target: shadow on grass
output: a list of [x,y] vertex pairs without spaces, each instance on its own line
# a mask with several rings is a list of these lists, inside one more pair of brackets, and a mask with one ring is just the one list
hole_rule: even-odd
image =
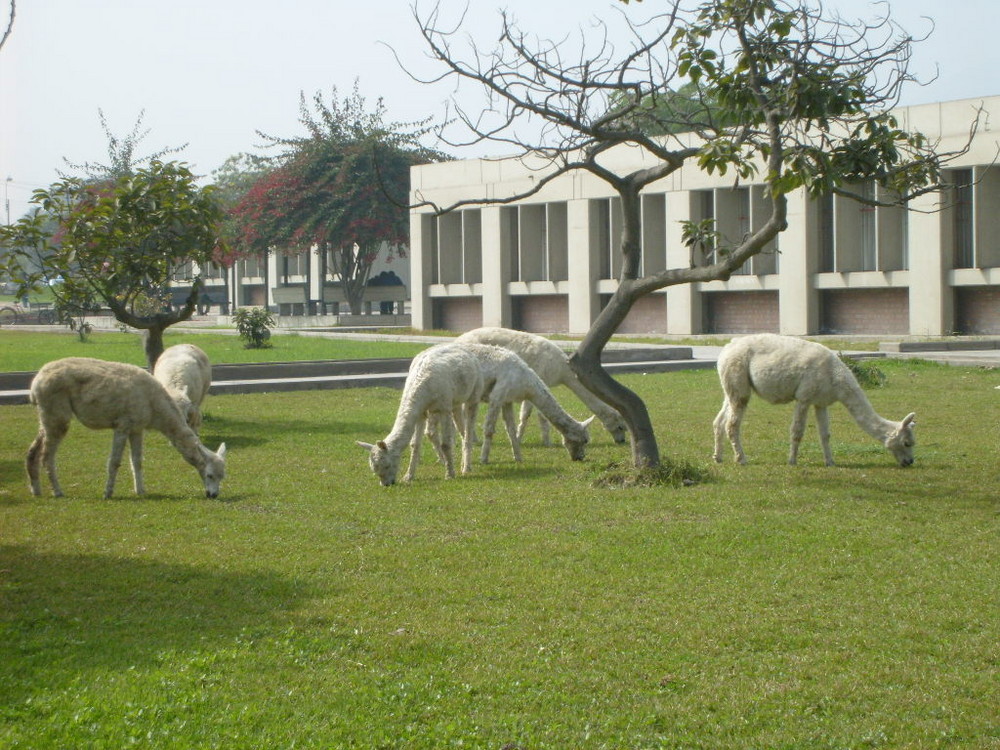
[[165,651],[197,652],[234,641],[244,630],[270,627],[310,595],[305,583],[266,571],[226,573],[184,564],[117,558],[91,554],[70,555],[39,552],[28,546],[0,544],[0,660],[5,666],[0,681],[0,705],[22,704],[32,694],[60,688],[95,674],[154,666]]
[[368,435],[370,439],[384,436],[391,428],[391,423],[373,428],[372,422],[338,420],[331,414],[314,419],[301,419],[287,420],[268,418],[265,423],[258,419],[236,419],[218,416],[204,423],[201,435],[202,442],[214,450],[220,442],[225,442],[229,449],[257,446],[281,440],[299,440],[303,435],[324,436],[336,438],[348,435]]

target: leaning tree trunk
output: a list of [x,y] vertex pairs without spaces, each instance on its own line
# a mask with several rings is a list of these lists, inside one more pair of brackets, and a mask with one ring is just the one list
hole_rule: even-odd
[[198,277],[194,282],[184,306],[177,310],[146,315],[139,315],[133,312],[131,308],[116,298],[106,300],[115,317],[119,322],[142,331],[143,345],[148,368],[151,372],[164,349],[164,331],[172,325],[190,319],[195,312],[197,301],[203,287],[202,279]]
[[596,395],[621,413],[629,427],[631,437],[633,463],[636,468],[660,466],[660,454],[647,407],[640,396],[616,380],[606,371],[601,363],[601,354],[605,345],[624,319],[633,303],[622,284],[613,296],[570,359],[570,366],[583,384]]
[[647,408],[641,397],[611,377],[601,364],[601,354],[606,344],[617,330],[640,295],[633,290],[634,282],[638,275],[641,257],[639,244],[641,208],[639,193],[642,184],[623,181],[616,185],[622,201],[622,213],[623,223],[621,245],[623,265],[618,288],[570,359],[570,366],[583,384],[596,395],[621,413],[629,427],[632,441],[633,464],[636,468],[655,467],[660,464],[660,454]]

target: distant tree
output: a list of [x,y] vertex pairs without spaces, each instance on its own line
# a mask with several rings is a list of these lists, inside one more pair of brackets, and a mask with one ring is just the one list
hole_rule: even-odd
[[16,12],[16,4],[15,0],[10,0],[9,7],[10,5],[10,10],[7,25],[1,37],[0,35],[0,50],[2,48],[11,34],[13,29]]
[[82,175],[82,179],[89,181],[100,181],[117,178],[131,174],[140,166],[165,161],[165,157],[178,153],[186,148],[187,144],[175,147],[166,147],[142,156],[137,153],[141,143],[150,132],[149,128],[142,130],[142,122],[145,116],[145,111],[141,110],[132,129],[126,136],[118,136],[112,131],[103,112],[99,107],[98,114],[101,126],[107,139],[107,148],[108,162],[104,164],[93,162],[74,163],[64,156],[64,161],[72,172],[59,172],[60,177],[66,179]]
[[65,308],[100,305],[109,308],[120,323],[145,331],[146,360],[151,368],[163,350],[163,333],[169,326],[192,317],[202,286],[201,277],[196,278],[184,304],[175,310],[167,305],[166,289],[177,265],[191,261],[202,265],[219,257],[223,250],[220,234],[223,211],[214,197],[212,187],[199,187],[186,164],[154,161],[130,174],[98,182],[69,177],[35,193],[32,201],[38,208],[0,232],[0,241],[5,251],[0,271],[6,270],[24,289],[35,288],[56,278],[63,282],[50,287]]
[[428,131],[423,123],[385,123],[386,108],[381,97],[369,112],[356,84],[351,94],[339,101],[334,87],[329,105],[319,92],[312,97],[311,108],[303,93],[300,97],[300,120],[307,134],[286,139],[260,133],[267,146],[280,152],[270,158],[270,164],[230,212],[231,245],[238,253],[261,254],[276,250],[308,253],[313,247],[331,258],[333,273],[338,276],[352,312],[361,313],[364,291],[373,265],[384,247],[402,256],[408,239],[409,166],[444,159],[443,155],[421,146],[420,139]]
[[[640,5],[621,11],[630,33],[627,49],[615,49],[598,22],[595,37],[572,49],[573,35],[556,42],[529,37],[503,12],[494,49],[480,50],[459,24],[442,21],[437,5],[423,19],[414,11],[431,57],[441,64],[435,83],[450,78],[464,97],[471,86],[484,92],[483,106],[456,105],[440,134],[444,143],[493,141],[513,148],[535,170],[532,188],[504,196],[471,196],[447,206],[431,205],[439,214],[467,205],[510,203],[531,197],[564,175],[581,171],[605,181],[619,196],[623,219],[618,244],[622,259],[617,288],[571,358],[571,367],[589,389],[621,412],[630,426],[635,467],[658,466],[661,458],[647,409],[640,396],[610,376],[600,363],[600,352],[639,298],[672,285],[726,279],[787,228],[787,194],[801,189],[814,196],[832,192],[871,202],[852,189],[875,180],[900,201],[941,188],[943,167],[954,154],[942,154],[921,133],[905,131],[892,113],[903,85],[914,80],[907,70],[914,40],[884,15],[870,23],[849,24],[809,0],[705,0],[694,5],[678,0],[663,0],[642,20],[632,20]],[[690,264],[642,275],[640,191],[687,166],[734,176],[734,181],[758,177],[765,185],[771,215],[758,227],[711,257],[690,253]],[[691,248],[707,244],[715,228],[691,223],[684,236]],[[626,149],[638,156],[628,162],[642,167],[628,169],[614,154]]]

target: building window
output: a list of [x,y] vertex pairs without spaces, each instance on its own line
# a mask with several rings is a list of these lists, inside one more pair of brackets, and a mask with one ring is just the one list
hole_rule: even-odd
[[510,265],[510,279],[515,280],[520,279],[520,240],[518,207],[503,207],[501,211],[501,243],[504,250],[508,254]]
[[974,216],[972,170],[966,169],[952,171],[952,202],[954,261],[954,268],[975,268],[975,256],[973,214]]
[[873,271],[878,270],[878,253],[876,211],[875,201],[876,195],[874,182],[866,182],[861,187],[861,197],[866,201],[872,201],[870,203],[859,202],[861,245],[861,271]]
[[832,193],[828,193],[821,196],[818,200],[817,212],[818,226],[819,268],[820,272],[832,272],[836,270],[836,258],[834,238],[834,197]]
[[265,257],[255,256],[250,256],[240,261],[240,272],[241,277],[245,277],[263,278],[265,274],[264,269],[266,261]]
[[613,278],[611,212],[611,204],[610,199],[592,200],[590,213],[591,219],[591,238],[599,259],[599,279],[605,279]]

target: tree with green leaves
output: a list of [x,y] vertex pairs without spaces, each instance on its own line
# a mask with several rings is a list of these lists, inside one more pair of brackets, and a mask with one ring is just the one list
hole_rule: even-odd
[[[600,364],[601,351],[639,298],[672,285],[726,279],[786,229],[787,195],[801,189],[814,196],[832,192],[872,202],[854,189],[873,180],[891,192],[899,203],[941,187],[943,166],[953,154],[942,154],[919,133],[905,131],[892,113],[904,84],[913,80],[907,69],[915,39],[894,24],[887,13],[869,23],[849,23],[811,2],[795,0],[705,0],[693,7],[678,0],[621,8],[630,46],[619,50],[608,41],[615,36],[599,28],[594,38],[566,36],[562,41],[539,40],[521,31],[506,12],[493,50],[481,50],[458,23],[442,20],[439,6],[417,21],[430,53],[444,71],[433,80],[454,79],[456,91],[477,88],[485,94],[482,106],[456,105],[438,133],[443,142],[495,141],[516,149],[534,168],[533,187],[504,197],[473,196],[449,206],[430,206],[440,214],[465,205],[511,203],[536,195],[554,180],[573,172],[586,172],[608,183],[621,199],[622,227],[617,242],[623,260],[617,288],[571,358],[571,367],[590,390],[621,412],[630,426],[635,466],[657,467],[661,457],[646,407],[640,396],[612,378]],[[687,166],[764,182],[771,216],[752,232],[707,257],[691,251],[690,264],[641,276],[641,190]],[[686,226],[685,240],[692,248],[714,245],[714,226]],[[641,155],[642,168],[630,170],[613,156],[622,148]]]
[[59,279],[63,280],[50,288],[60,301],[79,306],[82,302],[109,308],[120,323],[145,331],[146,359],[151,369],[163,350],[163,333],[169,326],[192,317],[203,282],[197,277],[183,305],[176,309],[168,307],[166,291],[176,266],[189,262],[204,264],[217,258],[223,250],[220,231],[223,213],[210,187],[199,187],[193,174],[184,163],[153,161],[131,173],[104,180],[64,179],[34,194],[35,210],[3,230],[0,239],[5,250],[2,268],[26,290]]
[[230,212],[231,244],[240,253],[261,255],[277,249],[287,252],[319,252],[333,264],[329,272],[340,281],[352,312],[361,313],[365,288],[373,265],[384,248],[403,256],[408,238],[408,195],[410,166],[445,158],[419,143],[427,130],[423,123],[385,122],[386,108],[381,97],[370,111],[356,84],[351,94],[338,100],[336,87],[328,104],[318,92],[309,103],[303,93],[300,98],[300,120],[307,134],[286,139],[260,134],[278,153],[270,158],[270,164]]

